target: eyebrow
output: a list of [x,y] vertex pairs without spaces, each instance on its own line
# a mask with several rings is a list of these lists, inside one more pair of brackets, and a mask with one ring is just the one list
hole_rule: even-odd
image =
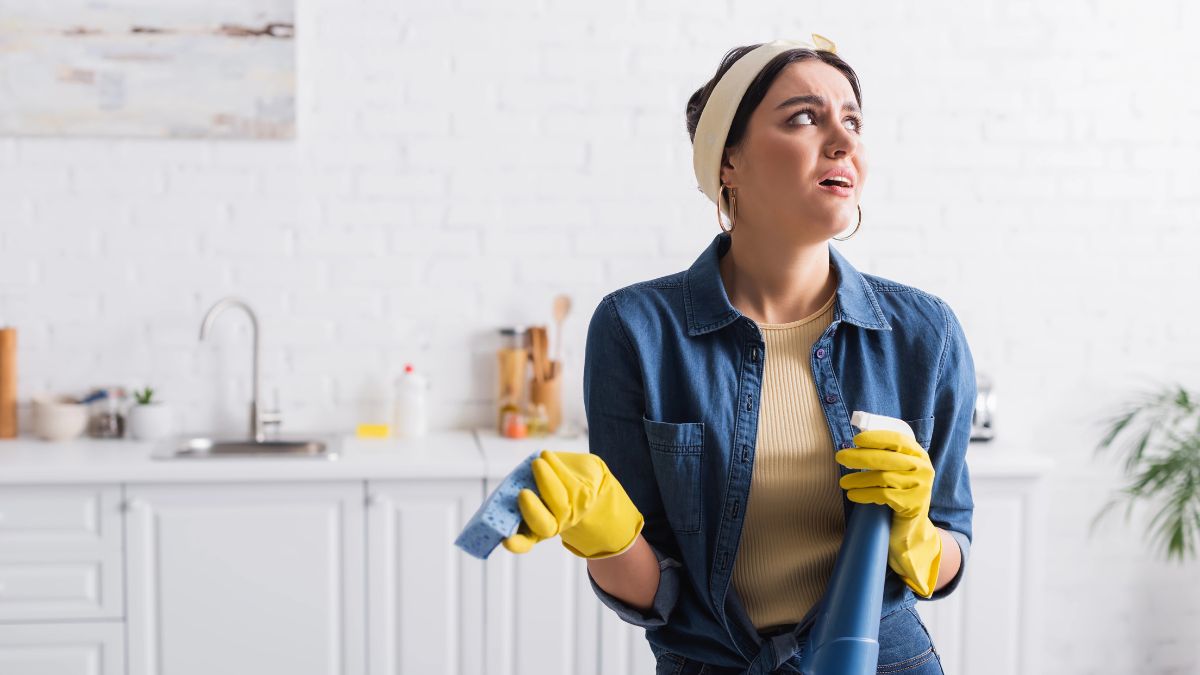
[[[776,109],[782,109],[791,106],[803,104],[809,104],[823,107],[826,103],[826,99],[819,95],[808,94],[790,97],[779,104]],[[842,105],[843,110],[847,110],[858,113],[862,113],[859,107],[855,102],[849,101]]]

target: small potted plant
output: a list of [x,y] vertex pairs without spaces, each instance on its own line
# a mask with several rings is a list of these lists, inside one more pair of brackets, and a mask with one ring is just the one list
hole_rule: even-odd
[[[1160,508],[1150,522],[1147,537],[1154,540],[1167,559],[1182,562],[1196,554],[1196,544],[1200,534],[1200,400],[1180,385],[1169,385],[1157,391],[1145,392],[1108,419],[1107,429],[1095,453],[1117,445],[1124,456],[1124,473],[1129,483],[1120,490],[1119,497],[1128,501],[1125,517],[1127,523],[1134,503],[1140,500]],[[1113,497],[1092,520],[1091,532],[1103,517],[1120,499]],[[1123,443],[1116,443],[1117,436],[1125,438]]]
[[135,404],[129,412],[129,418],[128,422],[130,435],[136,440],[151,441],[164,439],[172,433],[173,427],[172,411],[168,405],[158,400],[153,400],[154,392],[152,388],[148,387],[134,392]]

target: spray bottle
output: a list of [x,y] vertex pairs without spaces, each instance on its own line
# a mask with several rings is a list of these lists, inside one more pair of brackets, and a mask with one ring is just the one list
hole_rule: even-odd
[[[807,675],[873,675],[877,670],[879,650],[878,636],[893,510],[888,505],[855,503],[852,507],[846,531],[824,599],[824,607],[816,619],[809,640],[810,647],[802,657],[801,672]],[[889,430],[901,432],[916,440],[911,428],[904,420],[855,410],[850,423],[861,430]]]

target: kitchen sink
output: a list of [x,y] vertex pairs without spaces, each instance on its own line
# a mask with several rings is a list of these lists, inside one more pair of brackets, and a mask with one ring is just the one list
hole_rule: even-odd
[[308,439],[292,439],[256,441],[252,439],[236,440],[221,440],[209,438],[189,438],[164,453],[156,456],[161,459],[177,458],[230,457],[244,456],[259,457],[269,456],[292,457],[337,458],[337,453],[324,441]]

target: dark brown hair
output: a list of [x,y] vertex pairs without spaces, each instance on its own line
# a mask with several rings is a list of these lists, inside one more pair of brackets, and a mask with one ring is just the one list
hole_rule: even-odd
[[[734,147],[740,142],[752,113],[761,102],[774,80],[784,67],[794,62],[817,59],[839,70],[849,81],[860,109],[863,107],[859,81],[855,71],[837,55],[828,51],[798,48],[780,54],[767,63],[748,87],[733,118],[725,144],[726,148]],[[756,44],[733,48],[725,55],[715,75],[689,98],[686,109],[686,120],[689,137],[693,143],[696,130],[702,112],[718,81],[738,59],[761,45]]]

